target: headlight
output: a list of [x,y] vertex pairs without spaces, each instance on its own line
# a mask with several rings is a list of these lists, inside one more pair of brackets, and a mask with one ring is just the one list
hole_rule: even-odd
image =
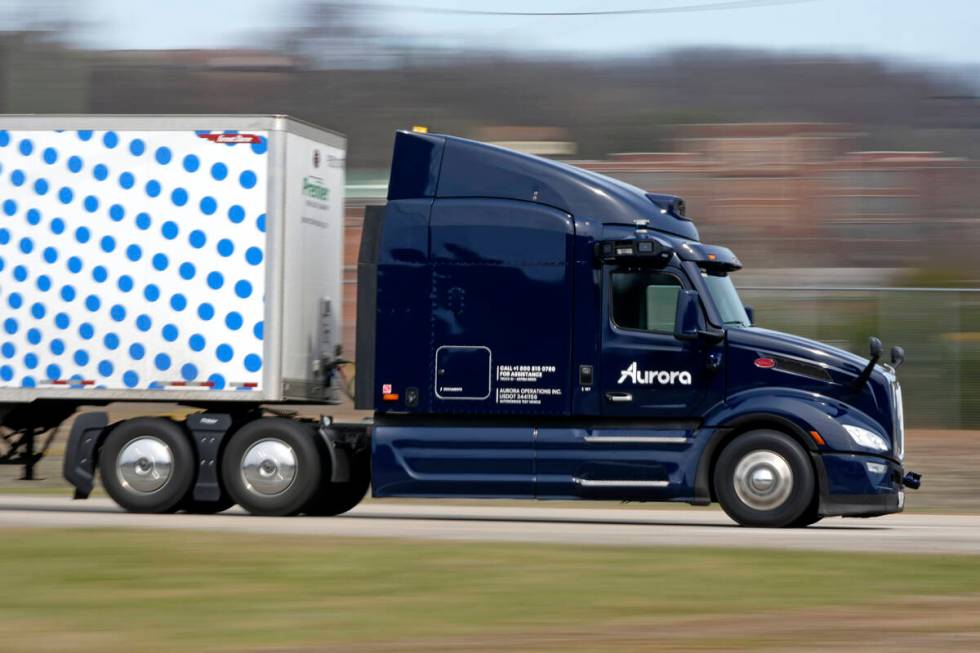
[[889,447],[888,442],[882,437],[875,433],[861,427],[850,425],[843,425],[843,427],[848,433],[854,442],[860,446],[866,448],[879,451],[888,451]]

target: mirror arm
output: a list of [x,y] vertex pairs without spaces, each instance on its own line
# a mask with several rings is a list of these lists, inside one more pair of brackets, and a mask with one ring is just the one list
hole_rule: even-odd
[[698,329],[698,336],[706,340],[715,342],[723,340],[725,336],[725,330],[723,329],[712,327],[705,329]]
[[854,382],[853,389],[856,391],[860,391],[870,378],[875,366],[880,359],[882,346],[880,340],[874,336],[869,339],[870,357],[868,364]]

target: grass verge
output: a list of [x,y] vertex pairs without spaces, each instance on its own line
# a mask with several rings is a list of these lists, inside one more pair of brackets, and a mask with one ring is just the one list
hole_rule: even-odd
[[[572,627],[589,632],[637,627],[672,628],[692,617],[726,620],[762,615],[788,615],[853,606],[891,614],[896,596],[975,598],[980,588],[980,558],[702,549],[692,550],[364,540],[277,536],[262,537],[212,533],[23,529],[3,532],[0,572],[7,590],[0,600],[5,629],[4,650],[110,651],[123,650],[278,650],[330,646],[341,650],[403,640],[444,641],[448,638],[501,638]],[[571,639],[561,650],[594,650],[585,638]]]

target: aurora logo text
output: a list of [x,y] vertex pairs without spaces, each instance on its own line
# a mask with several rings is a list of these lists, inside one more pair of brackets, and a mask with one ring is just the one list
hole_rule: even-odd
[[664,385],[673,385],[678,383],[682,385],[692,385],[692,377],[689,371],[665,371],[639,370],[637,362],[633,361],[626,369],[621,371],[621,374],[617,383],[622,384],[628,380],[634,384],[649,385],[655,384]]

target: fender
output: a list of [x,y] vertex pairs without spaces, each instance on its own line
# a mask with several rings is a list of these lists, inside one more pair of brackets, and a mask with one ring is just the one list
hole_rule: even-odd
[[186,419],[186,429],[189,433],[199,461],[197,477],[191,494],[195,501],[219,501],[223,495],[218,468],[224,438],[233,426],[232,415],[217,413],[199,413],[189,415]]
[[[87,499],[93,490],[99,449],[111,429],[106,411],[80,413],[74,421],[67,442],[63,463],[63,477],[75,488],[74,499]],[[223,438],[232,426],[232,419],[230,415],[211,413],[201,413],[188,416],[186,423],[186,430],[200,464],[193,492],[193,499],[203,501],[217,501],[222,494],[217,473],[218,457]]]
[[[837,399],[816,393],[779,387],[763,387],[732,395],[726,402],[715,407],[705,418],[705,424],[714,427],[735,427],[749,423],[754,416],[772,416],[771,424],[779,423],[794,431],[787,434],[803,438],[801,444],[813,451],[833,451],[866,454],[870,452],[857,446],[843,427],[843,423],[859,425],[878,433],[890,441],[888,430],[871,417],[854,407]],[[810,431],[816,431],[827,444],[818,446],[810,435]]]
[[351,480],[357,461],[358,456],[369,455],[369,429],[364,425],[347,425],[335,424],[325,419],[321,419],[317,432],[330,458],[330,482],[335,483],[343,483]]
[[97,452],[108,430],[108,417],[106,412],[99,411],[78,414],[73,424],[68,439],[63,461],[63,477],[75,488],[74,499],[87,499],[94,488],[94,481]]
[[[813,393],[784,388],[759,388],[731,396],[727,402],[719,405],[706,416],[704,429],[711,432],[700,456],[695,477],[695,503],[703,503],[711,501],[711,465],[717,452],[733,435],[754,428],[772,428],[787,433],[807,449],[816,467],[818,481],[822,487],[826,484],[819,453],[826,451],[849,452],[867,454],[865,450],[858,448],[842,426],[840,419],[845,418],[850,423],[867,425],[880,433],[884,429],[863,413],[835,399]],[[818,445],[810,431],[816,431],[824,441],[825,445]]]

